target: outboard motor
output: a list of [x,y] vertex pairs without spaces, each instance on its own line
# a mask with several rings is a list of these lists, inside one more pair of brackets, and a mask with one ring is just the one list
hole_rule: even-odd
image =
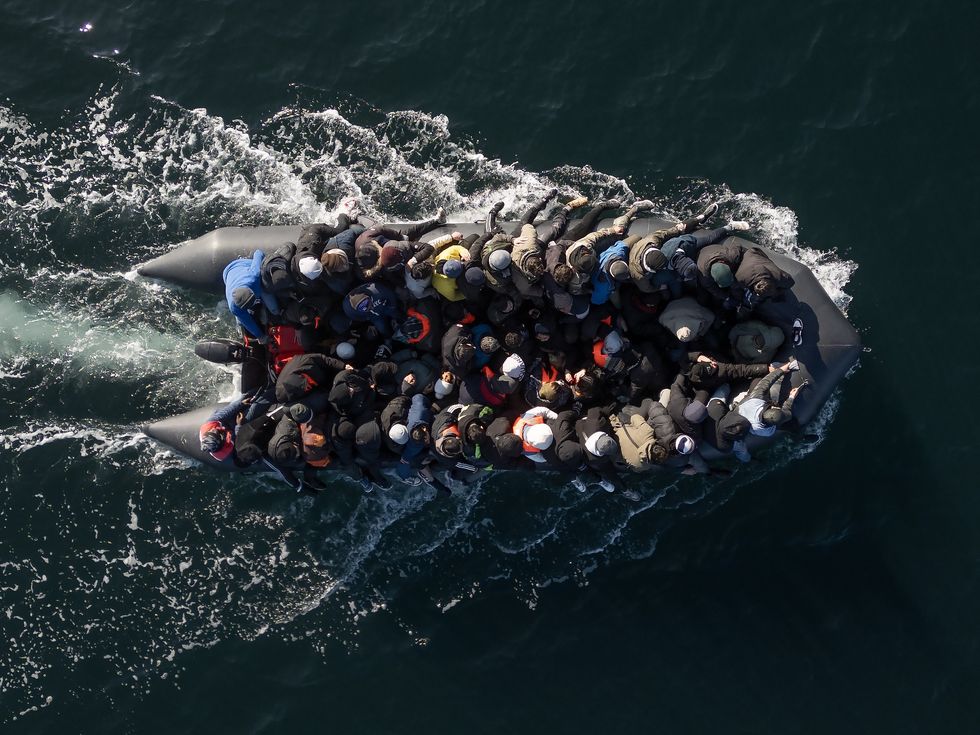
[[240,342],[229,339],[202,340],[196,344],[194,350],[196,355],[208,361],[221,364],[243,363],[252,356],[252,349]]

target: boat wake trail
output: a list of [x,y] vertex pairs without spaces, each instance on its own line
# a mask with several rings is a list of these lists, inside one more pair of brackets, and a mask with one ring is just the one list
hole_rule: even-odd
[[[233,394],[231,373],[194,357],[196,340],[233,330],[227,309],[213,298],[166,288],[132,275],[134,266],[217,226],[330,221],[335,202],[353,194],[376,219],[414,220],[443,205],[457,221],[477,219],[497,200],[516,213],[550,187],[595,198],[653,197],[660,213],[678,218],[717,198],[725,215],[751,222],[759,240],[807,263],[843,310],[850,302],[845,290],[856,264],[798,242],[796,215],[754,194],[740,194],[707,182],[671,181],[637,193],[621,178],[567,165],[536,173],[482,154],[473,142],[453,134],[446,118],[413,111],[381,112],[352,97],[330,98],[302,89],[295,105],[251,126],[131,93],[124,79],[96,93],[85,108],[46,129],[10,107],[0,106],[0,300],[0,444],[6,492],[0,500],[0,588],[3,592],[2,632],[8,642],[0,656],[0,688],[26,708],[54,697],[101,696],[79,684],[89,671],[109,672],[137,690],[180,675],[180,655],[233,638],[248,640],[267,635],[306,641],[319,652],[354,644],[361,619],[384,610],[421,645],[427,637],[422,623],[398,609],[399,594],[424,594],[426,607],[443,612],[491,587],[506,586],[532,607],[541,589],[560,582],[586,585],[593,570],[615,562],[653,557],[663,534],[680,522],[709,513],[763,474],[812,450],[819,442],[778,447],[762,469],[739,470],[731,479],[649,479],[637,503],[593,489],[583,493],[540,476],[462,487],[446,499],[423,487],[364,494],[338,478],[324,497],[296,499],[268,480],[220,476],[190,464],[145,438],[138,425]],[[818,436],[833,419],[837,400],[829,401],[815,427]]]

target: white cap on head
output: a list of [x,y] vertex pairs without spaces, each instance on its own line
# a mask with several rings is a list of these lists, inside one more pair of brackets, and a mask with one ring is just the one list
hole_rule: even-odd
[[389,439],[395,443],[400,445],[404,445],[408,442],[410,434],[405,424],[397,423],[392,425],[388,433]]
[[622,349],[623,345],[622,339],[617,331],[611,331],[605,338],[603,344],[603,349],[606,354],[616,354]]
[[348,360],[354,357],[355,353],[355,347],[349,342],[344,341],[337,344],[335,348],[337,357],[344,360]]
[[436,381],[434,388],[435,395],[439,398],[442,398],[451,393],[454,386],[441,378]]
[[682,326],[677,329],[675,333],[678,340],[682,342],[689,342],[694,338],[694,334],[690,328],[686,326]]
[[526,443],[539,450],[544,450],[548,448],[552,445],[554,438],[552,430],[546,423],[530,425],[525,431],[523,439]]
[[675,447],[678,452],[683,455],[687,455],[693,452],[695,448],[695,442],[690,436],[682,434],[675,439]]
[[502,364],[502,372],[506,375],[516,380],[523,380],[525,373],[525,364],[522,358],[516,354],[511,354],[506,358]]
[[302,274],[309,279],[313,280],[319,277],[323,271],[323,267],[319,259],[311,256],[300,258],[299,263],[299,269]]

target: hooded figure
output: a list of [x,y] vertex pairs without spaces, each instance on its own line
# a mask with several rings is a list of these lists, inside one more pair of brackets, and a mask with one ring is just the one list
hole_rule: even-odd
[[276,381],[275,392],[276,400],[280,403],[292,403],[317,390],[327,391],[337,374],[345,370],[345,363],[337,358],[321,353],[307,353],[294,356],[281,371]]
[[630,274],[628,262],[629,252],[629,246],[621,240],[606,250],[599,256],[598,265],[591,278],[592,291],[590,299],[593,305],[601,305],[606,303],[622,282],[630,281]]
[[266,340],[265,331],[258,324],[253,316],[257,307],[261,304],[273,314],[279,314],[280,310],[278,302],[273,294],[264,292],[261,280],[261,268],[265,255],[262,250],[256,250],[250,259],[242,258],[231,261],[224,269],[222,275],[225,286],[225,295],[229,308],[241,327],[253,337],[262,340]]
[[707,333],[715,319],[714,313],[709,309],[701,305],[694,299],[690,297],[683,297],[669,302],[659,316],[659,322],[682,343],[692,342],[701,338]]
[[733,308],[737,291],[733,289],[735,272],[741,263],[743,248],[738,242],[736,238],[730,238],[720,243],[704,247],[699,252],[697,257],[698,279],[700,287],[709,293],[720,304],[727,304],[729,308]]
[[355,418],[363,417],[373,410],[375,398],[375,392],[366,376],[358,372],[346,370],[336,375],[328,396],[331,407],[340,415]]
[[772,361],[785,339],[783,331],[777,327],[768,325],[758,320],[750,320],[736,325],[729,332],[729,340],[731,344],[733,354],[737,361],[748,363],[768,363]]
[[794,285],[794,279],[787,273],[778,267],[761,248],[754,246],[744,250],[740,264],[734,274],[735,286],[745,292],[744,303],[751,308],[765,301],[781,299],[784,293]]
[[442,340],[442,360],[443,368],[451,372],[459,378],[465,377],[473,368],[476,357],[476,347],[473,340],[473,332],[468,326],[461,324],[455,324],[447,329]]

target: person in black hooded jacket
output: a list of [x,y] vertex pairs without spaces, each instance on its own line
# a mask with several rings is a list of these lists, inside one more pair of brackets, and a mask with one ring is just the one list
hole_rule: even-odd
[[338,374],[343,372],[347,366],[342,360],[322,353],[305,353],[294,357],[283,367],[276,381],[275,390],[275,399],[281,403],[291,403],[318,389],[326,390]]
[[476,348],[473,342],[472,330],[468,326],[461,324],[455,324],[446,330],[442,340],[442,360],[444,369],[454,374],[460,380],[472,371],[476,355]]
[[607,491],[616,490],[621,491],[626,487],[615,471],[615,462],[621,454],[615,438],[615,433],[609,421],[609,415],[615,411],[615,404],[606,407],[595,406],[589,409],[585,416],[578,419],[575,424],[575,429],[582,452],[582,457],[588,472],[591,471],[599,480]]
[[357,419],[364,416],[373,410],[375,399],[375,391],[368,377],[359,371],[343,371],[336,376],[334,380],[328,396],[330,405],[339,414]]
[[556,418],[546,420],[547,425],[551,428],[554,439],[550,446],[540,452],[547,466],[551,469],[566,472],[575,472],[582,463],[582,448],[578,441],[578,436],[576,432],[576,422],[579,416],[573,411],[569,410],[558,413]]
[[696,389],[710,392],[719,387],[726,384],[734,384],[739,381],[749,381],[766,376],[771,371],[767,364],[752,364],[728,363],[717,360],[701,353],[690,366],[687,372],[691,385]]

